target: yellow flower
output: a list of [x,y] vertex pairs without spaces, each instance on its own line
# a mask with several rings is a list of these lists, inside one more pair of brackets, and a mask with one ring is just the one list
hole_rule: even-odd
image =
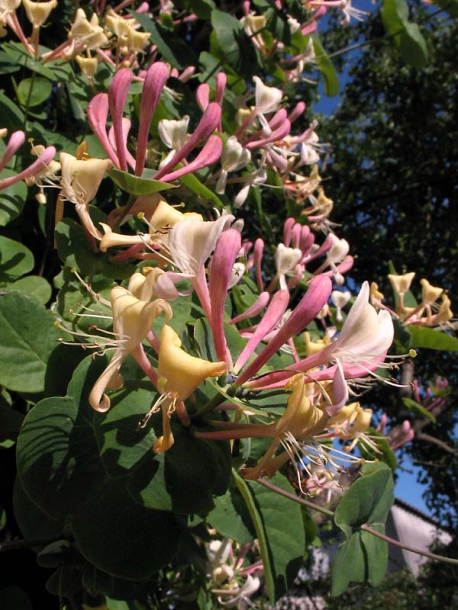
[[110,362],[95,384],[89,396],[89,402],[94,409],[100,412],[106,412],[110,406],[110,400],[104,392],[107,388],[116,389],[122,386],[123,380],[119,372],[122,363],[128,355],[132,353],[140,347],[143,340],[151,329],[154,319],[164,311],[168,321],[172,315],[171,307],[160,298],[150,302],[139,300],[129,290],[117,285],[111,292],[110,299],[113,317],[113,331],[116,339],[114,343],[116,350]]
[[57,0],[52,0],[44,2],[34,2],[30,0],[24,0],[22,2],[26,12],[28,20],[31,22],[34,27],[41,27],[48,18],[50,13],[57,5]]
[[[291,378],[285,386],[286,390],[292,389],[291,395],[289,396],[285,412],[277,423],[264,426],[265,430],[263,436],[273,436],[274,439],[266,453],[257,465],[252,468],[244,468],[243,473],[244,478],[255,480],[265,473],[270,479],[284,463],[290,459],[294,462],[304,450],[299,443],[322,433],[326,429],[329,417],[325,410],[319,406],[314,406],[307,395],[308,391],[307,385],[304,381],[304,375],[299,373]],[[284,446],[286,453],[273,457],[280,445]]]
[[187,354],[181,347],[182,343],[176,332],[169,325],[164,325],[161,335],[161,347],[159,352],[158,369],[160,384],[159,390],[163,393],[176,397],[183,401],[190,396],[195,389],[208,377],[218,377],[226,372],[227,366],[224,361],[212,362]]
[[152,410],[153,413],[161,404],[163,420],[163,436],[158,438],[153,448],[155,453],[161,453],[169,449],[173,444],[174,440],[170,425],[170,416],[177,407],[177,403],[181,403],[189,397],[200,384],[208,377],[218,377],[227,372],[227,366],[225,362],[212,362],[187,354],[181,347],[182,343],[176,332],[169,325],[164,325],[161,335],[161,343],[158,360],[158,372],[159,376],[158,389],[162,395]]

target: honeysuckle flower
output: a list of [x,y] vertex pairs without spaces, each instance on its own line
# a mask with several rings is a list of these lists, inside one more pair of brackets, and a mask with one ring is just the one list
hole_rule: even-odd
[[215,248],[217,240],[223,231],[235,220],[234,216],[228,214],[222,216],[214,221],[203,221],[197,218],[192,218],[184,219],[175,224],[169,232],[167,246],[174,264],[182,272],[192,275],[197,275]]
[[342,317],[342,308],[347,304],[351,297],[351,291],[344,291],[334,290],[331,294],[331,299],[336,308],[336,317],[337,321],[341,322],[343,318]]
[[0,0],[0,37],[6,36],[6,26],[8,25],[11,29],[21,41],[28,53],[32,54],[34,50],[28,41],[25,35],[17,16],[16,11],[19,7],[21,3],[21,0]]
[[415,272],[412,272],[401,275],[389,274],[388,278],[394,290],[398,296],[404,296],[409,290],[412,282],[415,276]]
[[383,308],[384,306],[382,302],[384,299],[384,295],[379,290],[378,284],[374,282],[371,282],[370,287],[370,301],[373,306],[377,309]]
[[394,335],[394,328],[390,313],[385,310],[376,311],[369,301],[369,282],[364,282],[360,291],[348,314],[338,337],[327,346],[313,354],[282,371],[274,372],[250,381],[243,379],[246,387],[254,388],[259,387],[281,387],[286,379],[298,371],[307,373],[313,369],[309,379],[319,381],[334,377],[337,365],[319,370],[315,367],[326,366],[330,363],[338,361],[342,365],[346,378],[373,375],[375,370],[382,366],[388,350],[392,343]]
[[113,328],[115,351],[113,356],[105,370],[96,382],[89,396],[89,403],[96,411],[105,412],[110,408],[110,399],[105,393],[106,389],[116,389],[122,386],[123,380],[120,371],[121,366],[126,357],[130,354],[137,358],[141,358],[143,350],[141,344],[144,339],[150,331],[154,320],[164,311],[168,322],[173,314],[169,304],[159,298],[153,301],[144,301],[137,299],[128,289],[116,285],[111,291],[110,300],[113,318]]
[[254,75],[253,80],[255,83],[255,103],[254,114],[258,119],[263,129],[264,134],[268,136],[272,131],[264,115],[277,111],[283,97],[283,91],[277,88],[266,86],[259,77],[255,76]]
[[[222,231],[215,244],[215,249],[211,265],[208,289],[211,303],[211,315],[210,320],[217,357],[221,360],[224,360],[230,368],[232,364],[231,354],[228,349],[224,329],[224,313],[227,294],[232,275],[233,267],[241,248],[241,236],[239,231],[234,228],[228,228],[227,221],[221,226],[228,229]],[[221,222],[226,218],[223,216],[215,222]]]
[[97,50],[106,46],[109,42],[103,28],[99,24],[97,12],[93,13],[90,20],[88,20],[84,11],[82,8],[78,8],[68,36],[68,40],[63,43],[51,51],[46,53],[42,57],[42,61],[47,62],[60,58],[67,59],[79,53],[83,50]]
[[394,335],[393,323],[389,312],[382,310],[377,313],[375,309],[369,302],[369,294],[370,290],[368,282],[364,282],[356,299],[348,314],[338,338],[320,352],[323,357],[329,357],[334,360],[339,360],[343,363],[361,365],[362,368],[377,368],[385,356],[392,343]]
[[[434,326],[445,322],[451,319],[453,315],[450,308],[450,300],[444,293],[444,289],[439,287],[432,286],[426,279],[419,280],[422,286],[422,298],[420,304],[413,308],[403,307],[403,313],[407,314],[403,320],[403,324],[413,324],[430,326]],[[442,296],[442,304],[439,306],[436,302]]]
[[221,173],[216,186],[216,192],[220,194],[224,193],[227,179],[228,173],[236,171],[246,166],[252,157],[250,151],[243,147],[238,140],[236,136],[231,136],[224,145],[221,157]]
[[93,158],[83,155],[77,157],[65,152],[61,152],[59,157],[62,178],[61,183],[62,195],[64,199],[80,205],[87,205],[95,196],[105,173],[111,168],[112,164],[110,160]]
[[252,186],[263,184],[267,181],[267,173],[264,167],[259,167],[258,169],[250,173],[244,177],[244,185],[237,195],[234,201],[234,206],[237,210],[245,203],[247,196],[248,198],[249,191]]
[[156,412],[160,406],[162,410],[163,435],[158,438],[153,448],[155,453],[161,453],[169,449],[173,444],[174,440],[170,425],[170,417],[174,410],[178,407],[177,403],[181,403],[188,398],[201,383],[209,377],[219,377],[227,371],[227,366],[225,362],[211,362],[188,354],[181,348],[182,343],[176,332],[169,325],[164,325],[161,334],[161,340],[158,359],[158,390],[162,394],[150,413]]
[[343,24],[349,24],[351,17],[361,22],[369,13],[356,8],[352,6],[352,0],[311,0],[308,2],[308,6],[313,7],[321,7],[326,9],[332,7],[336,8],[341,10],[344,16],[341,22]]
[[189,123],[189,116],[185,115],[182,119],[176,120],[162,119],[158,124],[158,132],[161,139],[168,148],[171,149],[169,154],[161,161],[160,168],[169,162],[179,149],[183,147],[188,139],[188,135],[187,131]]
[[[218,598],[219,605],[229,608],[237,608],[241,609],[252,605],[249,598],[255,593],[257,592],[261,585],[260,579],[256,576],[248,574],[242,587],[237,586],[237,588],[233,589],[222,590]],[[214,589],[212,592],[215,593]]]
[[106,171],[108,171],[112,165],[111,161],[107,159],[97,159],[88,157],[84,152],[79,158],[77,150],[77,157],[61,151],[59,159],[61,167],[61,199],[73,202],[83,224],[89,234],[98,239],[102,239],[102,234],[94,225],[89,213],[89,203],[95,196]]
[[330,418],[327,426],[330,431],[329,436],[343,440],[351,440],[351,444],[344,447],[344,451],[350,451],[360,442],[376,452],[380,451],[377,447],[376,443],[366,434],[370,426],[373,413],[371,409],[363,409],[359,403],[352,403],[342,408],[337,414]]
[[133,235],[127,235],[115,232],[111,228],[107,223],[99,223],[103,231],[103,235],[100,234],[95,236],[100,240],[99,247],[101,252],[106,252],[109,248],[116,247],[128,247],[139,244],[144,246],[145,248],[152,245],[155,240],[154,236],[149,233],[140,233]]
[[97,57],[85,57],[81,55],[77,55],[75,58],[82,72],[86,77],[91,78],[95,75],[98,65],[99,61]]
[[[242,373],[236,381],[237,385],[242,385],[249,381],[272,356],[279,349],[292,337],[304,330],[315,317],[327,301],[331,293],[332,285],[330,279],[324,276],[318,276],[311,279],[308,290],[293,311],[286,322],[280,329],[276,335],[247,368]],[[285,379],[292,375],[286,374]]]
[[127,150],[123,127],[123,112],[133,75],[129,69],[123,68],[118,70],[112,80],[108,90],[108,104],[113,123],[113,128],[116,145],[116,151],[119,161],[120,170],[127,171],[127,160],[126,156]]
[[306,351],[307,356],[310,356],[320,351],[325,347],[329,345],[331,341],[329,334],[325,334],[322,338],[315,341],[312,341],[308,332],[304,332],[304,339]]
[[283,243],[279,243],[276,249],[275,256],[275,260],[277,271],[277,276],[280,281],[280,285],[281,289],[286,289],[285,275],[292,272],[303,257],[303,253],[301,249],[297,248],[292,248],[286,247]]
[[[285,387],[287,391],[291,390],[285,411],[281,418],[276,423],[268,424],[248,424],[240,429],[239,434],[235,430],[228,430],[228,435],[237,438],[245,436],[252,436],[274,437],[269,448],[255,467],[245,468],[242,471],[244,478],[255,480],[266,474],[270,479],[277,471],[280,466],[290,459],[294,462],[303,455],[303,450],[300,443],[305,441],[312,442],[313,437],[324,431],[330,418],[324,409],[322,404],[314,405],[309,396],[309,387],[305,382],[303,374],[296,374],[288,382]],[[287,452],[274,457],[281,444]],[[216,433],[200,433],[201,438],[210,438]]]
[[[280,321],[285,313],[289,302],[289,292],[286,290],[278,290],[273,296],[261,320],[255,329],[248,342],[240,354],[234,366],[234,372],[237,373],[241,370],[253,353],[255,349],[276,326]],[[267,292],[262,294],[268,295]]]
[[22,3],[25,9],[28,19],[34,27],[41,27],[45,22],[48,18],[50,13],[57,5],[57,0],[51,0],[43,2],[34,2],[31,0],[22,0]]

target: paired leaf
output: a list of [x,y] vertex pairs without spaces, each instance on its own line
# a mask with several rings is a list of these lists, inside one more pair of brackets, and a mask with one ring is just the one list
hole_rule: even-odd
[[367,582],[376,587],[383,579],[386,573],[388,558],[388,550],[387,543],[361,528],[366,525],[384,534],[385,522],[389,511],[394,501],[394,486],[391,470],[385,465],[374,468],[353,483],[340,502],[335,513],[335,523],[345,533],[346,539],[337,552],[333,560],[331,573],[332,585],[332,594],[336,596],[344,592],[351,582]]

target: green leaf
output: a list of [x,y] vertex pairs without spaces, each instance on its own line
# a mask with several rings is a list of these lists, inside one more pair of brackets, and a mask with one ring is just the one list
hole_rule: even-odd
[[410,348],[426,348],[441,351],[450,351],[454,352],[458,351],[458,339],[442,331],[426,327],[419,327],[412,325],[406,329],[410,334]]
[[[244,480],[234,472],[235,482],[247,506],[255,528],[260,548],[264,569],[264,573],[270,601],[272,605],[291,587],[301,565],[305,549],[305,536],[302,517],[301,506],[297,503],[257,482]],[[285,477],[279,474],[272,478],[273,484],[293,494],[295,492]]]
[[425,67],[428,63],[428,51],[425,39],[421,33],[418,25],[414,23],[404,23],[404,30],[400,37],[400,50],[401,56],[406,63],[414,67],[420,68]]
[[[205,440],[196,438],[188,428],[173,420],[172,427],[175,441],[172,447],[164,454],[156,457],[151,453],[133,473],[129,481],[129,488],[135,500],[147,507],[162,510],[169,510],[181,514],[205,514],[214,509],[213,497],[224,494],[229,486],[231,470],[230,442]],[[154,421],[159,434],[161,430],[160,416]]]
[[404,405],[410,410],[430,420],[434,423],[436,423],[436,419],[432,413],[423,407],[423,405],[412,399],[407,397],[403,397],[402,400]]
[[154,193],[172,189],[177,187],[171,184],[144,177],[149,170],[144,171],[143,177],[138,177],[115,168],[112,168],[108,173],[115,184],[125,191],[136,196],[153,194]]
[[335,524],[345,532],[346,540],[338,550],[333,560],[331,573],[332,585],[332,594],[336,596],[344,592],[350,582],[367,582],[375,586],[380,583],[386,573],[388,554],[387,543],[381,539],[372,540],[373,535],[366,531],[361,529],[364,524],[384,534],[385,522],[394,500],[394,486],[391,470],[383,463],[373,467],[364,475],[353,483],[340,502],[335,513]]
[[211,203],[218,209],[223,209],[224,206],[223,203],[216,194],[203,184],[200,181],[195,174],[190,173],[180,177],[180,182],[186,186],[202,200],[206,204]]
[[31,271],[34,265],[34,260],[32,252],[28,248],[17,242],[6,237],[0,236],[0,282],[11,282]]
[[8,132],[11,133],[22,128],[25,120],[24,114],[17,105],[13,102],[0,90],[0,110],[2,118],[2,126],[8,129]]
[[26,293],[31,296],[44,306],[50,299],[52,294],[52,287],[46,279],[40,276],[30,275],[16,280],[15,282],[8,286],[8,289],[21,291]]
[[50,313],[38,302],[24,293],[17,291],[7,293],[0,297],[0,335],[2,339],[2,349],[0,353],[0,383],[12,390],[23,392],[41,392],[44,388],[47,363],[52,351],[57,347],[58,331],[54,326],[54,321]]
[[186,43],[183,39],[160,24],[155,22],[146,15],[133,11],[132,14],[145,31],[150,33],[152,39],[163,59],[179,70],[181,70],[191,65],[198,66],[198,59],[191,46]]
[[28,69],[39,74],[52,81],[57,80],[52,70],[41,62],[32,58],[20,42],[12,42],[10,41],[2,45],[3,49],[11,59],[17,63],[17,65],[23,66]]
[[[5,226],[20,215],[23,209],[27,196],[27,185],[22,181],[20,181],[0,191],[0,226]],[[18,172],[8,169],[3,169],[1,177],[3,179],[16,175]]]
[[239,490],[235,487],[231,487],[223,496],[215,499],[215,509],[208,515],[207,520],[212,527],[216,529],[221,536],[230,538],[242,545],[248,543],[256,537],[252,521],[246,505],[244,502]]
[[340,85],[337,73],[330,58],[327,55],[323,47],[317,34],[313,34],[312,37],[317,64],[323,78],[324,92],[326,96],[331,97],[338,95],[340,89]]
[[41,104],[51,95],[52,89],[52,83],[47,79],[39,77],[33,78],[26,78],[21,81],[18,86],[17,89],[18,98],[21,104],[28,107],[33,107]]
[[190,12],[196,14],[200,19],[204,19],[206,20],[210,19],[212,10],[216,9],[216,3],[212,0],[188,0],[186,3],[188,8]]
[[259,72],[260,68],[260,63],[257,51],[251,40],[246,33],[243,27],[236,18],[228,13],[218,10],[213,10],[211,14],[211,22],[214,29],[214,33],[219,45],[219,49],[213,49],[220,55],[222,60],[232,66],[241,77],[248,79]]
[[424,67],[428,61],[428,54],[426,42],[417,24],[408,21],[409,9],[406,0],[384,0],[381,12],[382,20],[384,26],[387,33],[394,38],[395,43],[399,48],[401,56],[405,62],[415,67]]
[[24,538],[37,539],[41,539],[54,538],[62,533],[64,528],[64,519],[51,519],[32,502],[25,492],[18,477],[16,477],[13,492],[13,501],[14,513],[22,534]]
[[170,512],[148,510],[142,507],[130,498],[122,484],[113,480],[107,480],[104,485],[99,487],[97,495],[81,510],[72,519],[72,529],[79,549],[86,559],[102,570],[117,577],[135,580],[145,579],[172,561],[177,553],[180,541],[181,531],[176,517]]
[[146,578],[169,562],[177,554],[182,525],[173,514],[144,508],[134,501],[127,489],[128,478],[134,468],[150,452],[155,437],[154,433],[138,429],[137,423],[150,407],[150,387],[126,385],[124,389],[112,395],[112,411],[104,415],[93,410],[88,403],[89,392],[107,363],[103,357],[94,362],[90,356],[77,368],[69,385],[66,397],[51,397],[40,402],[27,414],[18,441],[18,474],[27,496],[51,519],[69,518],[74,537],[79,549],[86,559],[102,570],[119,577],[133,580]]

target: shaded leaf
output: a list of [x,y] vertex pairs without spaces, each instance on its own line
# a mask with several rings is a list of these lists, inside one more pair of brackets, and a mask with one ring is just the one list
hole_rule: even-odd
[[32,253],[29,249],[18,242],[0,235],[0,282],[11,282],[31,271],[34,265],[34,258]]
[[38,302],[24,293],[17,291],[7,293],[0,297],[0,335],[2,339],[2,348],[0,352],[0,383],[12,390],[24,392],[41,392],[44,388],[47,363],[53,350],[57,347],[58,331],[54,326],[53,316]]
[[[23,209],[27,195],[27,186],[22,180],[0,191],[0,225],[5,226],[20,215]],[[18,173],[9,169],[3,169],[1,177],[3,179],[16,175]]]

